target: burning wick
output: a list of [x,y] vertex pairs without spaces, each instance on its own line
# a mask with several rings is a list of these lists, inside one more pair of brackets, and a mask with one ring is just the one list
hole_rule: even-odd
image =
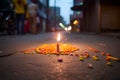
[[60,33],[58,33],[57,42],[57,52],[59,52],[59,43],[58,43],[60,40]]
[[57,52],[59,52],[59,44],[57,42]]

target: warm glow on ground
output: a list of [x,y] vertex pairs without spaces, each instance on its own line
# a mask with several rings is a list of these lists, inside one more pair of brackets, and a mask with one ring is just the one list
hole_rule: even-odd
[[69,44],[59,44],[60,51],[59,49],[60,52],[57,52],[57,48],[56,44],[44,44],[36,48],[36,52],[42,54],[70,54],[70,53],[75,51],[80,49],[78,49],[78,48],[73,46]]

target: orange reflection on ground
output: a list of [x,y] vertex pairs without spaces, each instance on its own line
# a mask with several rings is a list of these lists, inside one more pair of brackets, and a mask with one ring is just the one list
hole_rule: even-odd
[[44,44],[36,48],[36,52],[42,54],[70,54],[70,53],[75,51],[80,49],[78,49],[78,48],[69,44],[59,44],[59,52],[57,52],[57,47],[56,46],[58,45],[54,44]]

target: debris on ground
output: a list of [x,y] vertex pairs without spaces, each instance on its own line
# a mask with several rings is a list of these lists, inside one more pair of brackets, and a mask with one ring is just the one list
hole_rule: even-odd
[[109,66],[112,66],[112,63],[110,62],[105,63]]
[[90,62],[88,65],[88,68],[93,68],[92,64]]
[[[91,58],[96,61],[97,61],[101,60],[99,58],[100,55],[101,54],[104,58],[105,56],[105,60],[108,61],[106,63],[108,66],[112,66],[111,60],[118,61],[120,60],[120,59],[112,56],[111,55],[110,53],[105,53],[107,52],[100,51],[94,48],[90,47],[88,49],[90,50],[88,51],[82,50],[78,50],[80,49],[76,47],[69,44],[59,44],[59,50],[61,51],[57,52],[57,49],[56,44],[44,44],[36,48],[28,49],[21,51],[22,53],[27,54],[36,54],[34,53],[40,54],[51,55],[49,54],[60,55],[67,55],[79,57],[80,62],[81,61],[84,61],[86,59]],[[93,68],[93,66],[90,62],[88,65],[88,68]],[[58,60],[58,62],[63,62],[63,59],[59,57]],[[3,52],[1,51],[0,51],[1,54]],[[100,54],[99,53],[98,55],[98,51],[100,53]],[[91,53],[89,51],[92,51]],[[90,54],[92,53],[93,51],[93,54]]]

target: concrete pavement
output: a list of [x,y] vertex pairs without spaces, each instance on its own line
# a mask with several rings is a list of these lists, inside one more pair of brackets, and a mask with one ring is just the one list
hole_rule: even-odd
[[[30,44],[31,43],[30,41],[34,39],[31,39],[35,37],[36,39],[40,39],[38,38],[42,39],[43,37],[46,38],[44,37],[50,33],[46,33],[44,34],[43,32],[42,34],[32,35],[33,34],[21,35],[4,35],[0,36],[0,45],[1,43],[0,50],[0,57],[8,56],[16,53],[20,51],[22,48],[18,49],[15,49],[15,48],[11,51],[8,50],[11,49],[7,47],[9,47],[13,48],[11,46],[16,46],[19,44],[23,44],[27,42],[27,41],[30,42],[30,43],[27,44]],[[106,35],[106,37],[115,38],[120,38],[120,33],[98,33],[100,34],[92,33],[76,33],[74,34],[86,35],[84,36],[88,35],[92,35],[96,36],[96,35],[105,37]],[[51,34],[54,35],[54,33]],[[12,45],[10,46],[7,45]],[[7,53],[6,51],[7,49]],[[38,37],[39,36],[41,37]],[[44,42],[44,39],[43,40]]]
[[[79,57],[73,56],[59,55],[61,56],[52,55],[32,54],[28,54],[26,55],[20,52],[21,51],[26,49],[35,48],[40,45],[42,44],[51,43],[55,43],[56,41],[56,33],[45,33],[34,35],[26,34],[28,35],[23,35],[15,36],[17,35],[11,36],[0,36],[0,51],[2,51],[0,54],[0,80],[120,80],[120,63],[115,61],[112,61],[112,65],[114,66],[108,66],[107,67],[106,62],[104,59],[105,57],[99,54],[104,51],[104,52],[109,53],[114,56],[120,58],[120,53],[119,55],[120,49],[119,50],[120,44],[120,40],[119,38],[101,35],[95,34],[90,34],[70,33],[62,33],[62,42],[64,43],[68,43],[77,46],[80,50],[88,51],[90,54],[90,56],[94,55],[94,52],[89,51],[87,48],[89,46],[97,49],[100,51],[98,54],[100,60],[99,61],[95,61],[91,58],[84,60],[86,61],[81,61],[80,62]],[[60,64],[57,60],[60,56],[63,60],[62,64],[61,62]],[[89,69],[88,66],[89,63],[91,63],[93,67],[93,69]],[[12,55],[7,55],[10,54]]]

